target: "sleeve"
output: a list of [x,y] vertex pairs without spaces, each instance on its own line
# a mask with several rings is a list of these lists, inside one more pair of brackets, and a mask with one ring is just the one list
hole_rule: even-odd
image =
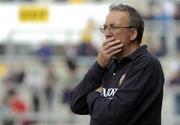
[[88,95],[87,100],[90,114],[93,119],[101,122],[102,123],[112,123],[115,118],[124,120],[128,116],[128,112],[130,114],[134,107],[136,106],[142,101],[144,97],[147,97],[150,92],[154,89],[155,85],[151,83],[157,83],[157,80],[159,76],[160,72],[157,67],[157,63],[146,61],[146,63],[142,61],[142,62],[138,64],[134,67],[132,69],[129,73],[127,77],[124,81],[122,86],[118,89],[113,98],[113,99],[106,98],[100,95],[100,93],[94,92],[92,92]]
[[82,80],[73,90],[70,96],[70,107],[73,112],[77,114],[89,114],[88,106],[87,101],[87,95],[91,92],[98,88],[101,85],[103,77],[106,71],[107,70],[103,68],[96,62],[92,67],[86,74]]

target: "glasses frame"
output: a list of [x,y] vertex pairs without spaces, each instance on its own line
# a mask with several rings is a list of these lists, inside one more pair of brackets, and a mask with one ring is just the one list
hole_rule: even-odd
[[[116,32],[114,31],[122,28],[135,28],[131,26],[123,26],[125,27],[121,26],[122,27],[118,26],[120,27],[116,26],[109,26],[109,31],[113,33],[114,32]],[[99,28],[99,29],[101,33],[105,33],[105,32],[108,28],[108,26],[104,25]]]

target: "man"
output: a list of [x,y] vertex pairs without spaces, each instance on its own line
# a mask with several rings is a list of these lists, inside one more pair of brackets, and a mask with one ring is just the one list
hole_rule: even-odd
[[158,60],[147,51],[146,46],[140,46],[141,41],[143,34],[144,27],[144,23],[141,17],[134,8],[127,5],[118,4],[120,5],[110,5],[110,11],[106,18],[105,23],[101,29],[101,30],[105,35],[105,40],[100,50],[98,55],[97,60],[87,73],[82,80],[74,89],[71,94],[70,101],[70,105],[71,109],[74,113],[81,114],[90,114],[91,118],[90,125],[161,125],[161,112],[163,92],[164,77],[162,69],[160,64]]

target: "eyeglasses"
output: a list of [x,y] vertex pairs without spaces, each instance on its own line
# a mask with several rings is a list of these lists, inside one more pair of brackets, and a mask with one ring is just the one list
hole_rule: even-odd
[[[134,28],[131,26],[123,27],[119,27],[111,25],[109,27],[109,31],[113,33],[122,28]],[[105,33],[105,32],[108,28],[108,26],[106,25],[104,25],[100,27],[100,32]]]

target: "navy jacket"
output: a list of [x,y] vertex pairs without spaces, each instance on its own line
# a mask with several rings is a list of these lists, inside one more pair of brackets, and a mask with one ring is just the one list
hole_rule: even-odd
[[[90,125],[161,125],[161,112],[163,93],[164,77],[163,73],[162,68],[158,60],[147,51],[146,46],[141,46],[137,50],[127,57],[123,58],[119,63],[117,60],[113,60],[111,64],[105,69],[100,66],[97,62],[91,67],[82,80],[73,90],[71,94],[70,101],[70,106],[72,111],[77,114],[90,114],[91,118]],[[103,84],[103,90],[101,94],[94,91]]]

